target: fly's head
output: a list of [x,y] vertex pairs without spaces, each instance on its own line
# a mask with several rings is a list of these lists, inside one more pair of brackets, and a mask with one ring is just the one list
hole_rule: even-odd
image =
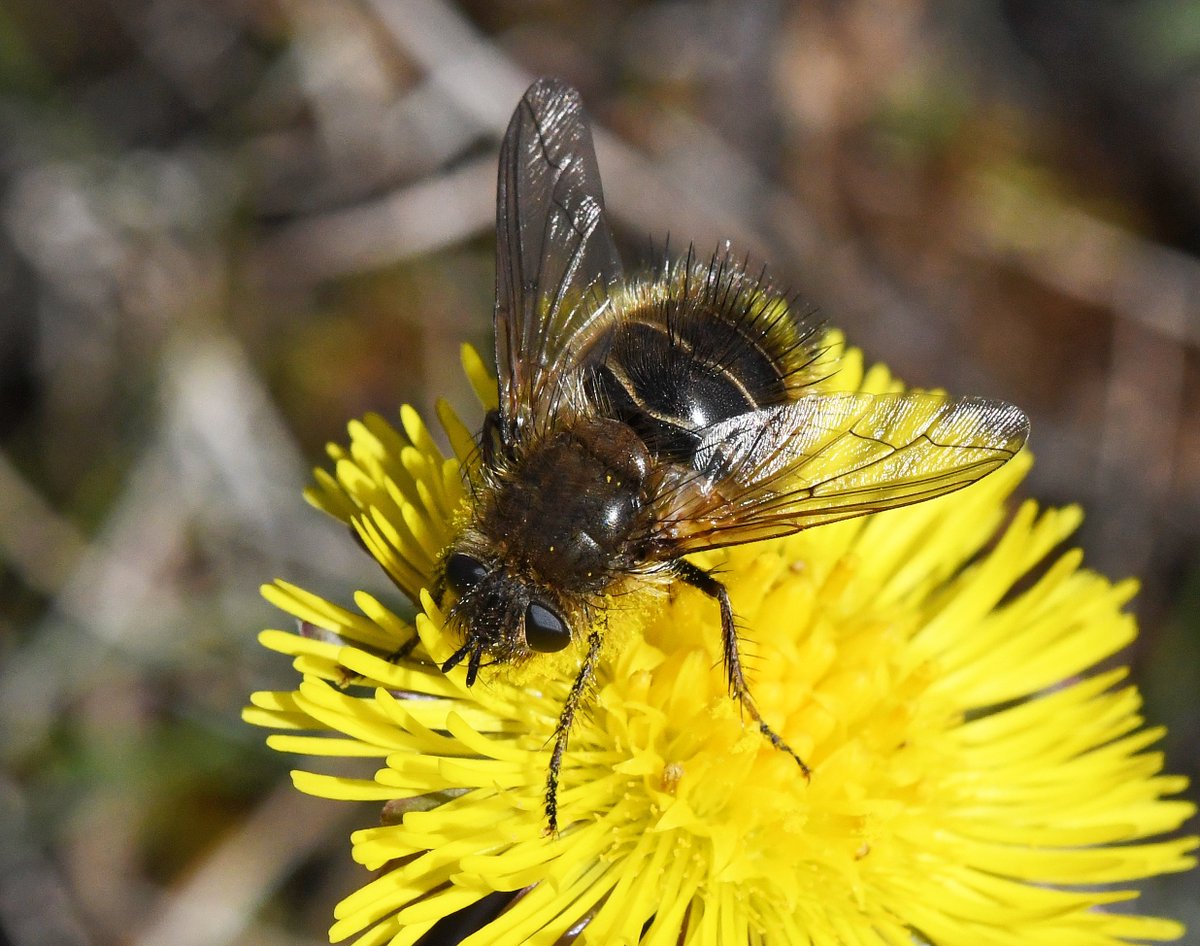
[[444,557],[441,568],[440,590],[451,592],[455,599],[449,610],[450,622],[463,633],[463,644],[441,666],[445,673],[465,660],[467,664],[466,686],[472,686],[482,665],[520,662],[535,653],[550,653],[564,650],[573,640],[568,604],[528,575],[523,575],[499,560],[488,550],[464,539]]

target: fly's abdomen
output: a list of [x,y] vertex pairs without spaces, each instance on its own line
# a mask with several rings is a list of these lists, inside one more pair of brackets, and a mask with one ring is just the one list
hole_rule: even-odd
[[[614,329],[610,356],[595,368],[591,377],[592,394],[607,414],[633,427],[654,456],[674,462],[689,463],[707,425],[786,399],[786,389],[774,366],[757,351],[734,344],[725,363],[695,357],[684,339],[672,335],[664,324],[629,322]],[[717,322],[708,327],[714,332],[727,334],[727,326]]]
[[680,263],[654,280],[635,284],[613,302],[618,314],[611,329],[591,347],[587,388],[599,411],[630,426],[659,460],[691,465],[707,426],[796,397],[813,378],[816,353],[813,329],[795,317],[786,300],[760,277],[752,277],[725,257],[704,264]]

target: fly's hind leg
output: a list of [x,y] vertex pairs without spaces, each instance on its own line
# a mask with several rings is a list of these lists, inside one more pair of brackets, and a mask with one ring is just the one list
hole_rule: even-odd
[[745,710],[758,725],[761,732],[775,748],[789,754],[800,767],[805,780],[809,780],[811,772],[808,766],[790,746],[765,722],[752,698],[741,665],[737,631],[732,607],[726,587],[708,572],[682,558],[672,562],[671,569],[676,578],[716,600],[720,609],[724,662],[730,694]]
[[558,835],[557,810],[557,797],[562,760],[566,749],[570,730],[576,713],[595,674],[601,646],[601,635],[593,629],[588,638],[588,652],[567,696],[554,734],[554,744],[545,790],[545,811],[548,823],[545,834],[552,837]]

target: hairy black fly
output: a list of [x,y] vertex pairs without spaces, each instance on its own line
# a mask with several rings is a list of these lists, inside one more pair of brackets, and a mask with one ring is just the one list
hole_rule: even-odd
[[688,554],[790,534],[811,526],[921,501],[966,486],[1002,465],[1020,449],[1029,431],[1025,414],[1005,402],[913,392],[881,395],[814,392],[821,373],[821,331],[801,317],[763,275],[750,273],[724,249],[705,261],[689,256],[642,277],[626,277],[606,218],[596,157],[578,94],[560,81],[542,78],[525,93],[504,136],[499,165],[495,326],[499,408],[487,416],[480,438],[482,461],[465,524],[441,560],[439,584],[454,596],[449,615],[464,637],[443,671],[465,662],[470,686],[484,665],[508,664],[585,639],[588,647],[558,720],[544,800],[549,833],[558,829],[557,793],[561,763],[573,721],[601,659],[604,602],[614,593],[636,582],[688,583],[718,604],[728,689],[772,744],[805,765],[759,714],[741,666],[734,614],[723,583],[687,559]]

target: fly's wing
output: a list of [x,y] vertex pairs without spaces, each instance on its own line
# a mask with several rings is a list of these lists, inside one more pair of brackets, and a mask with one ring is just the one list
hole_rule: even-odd
[[495,325],[501,436],[508,447],[527,434],[532,425],[555,414],[573,377],[570,354],[581,338],[606,316],[606,289],[622,277],[621,264],[605,214],[600,177],[590,131],[578,93],[559,79],[540,79],[529,88],[512,117],[501,147],[497,199],[497,248]]
[[699,446],[692,469],[673,468],[659,500],[659,537],[676,555],[790,534],[808,527],[885,510],[940,496],[972,483],[1006,463],[1024,445],[1030,426],[1024,413],[1008,403],[980,398],[953,398],[931,393],[867,394],[816,394],[713,424]]

